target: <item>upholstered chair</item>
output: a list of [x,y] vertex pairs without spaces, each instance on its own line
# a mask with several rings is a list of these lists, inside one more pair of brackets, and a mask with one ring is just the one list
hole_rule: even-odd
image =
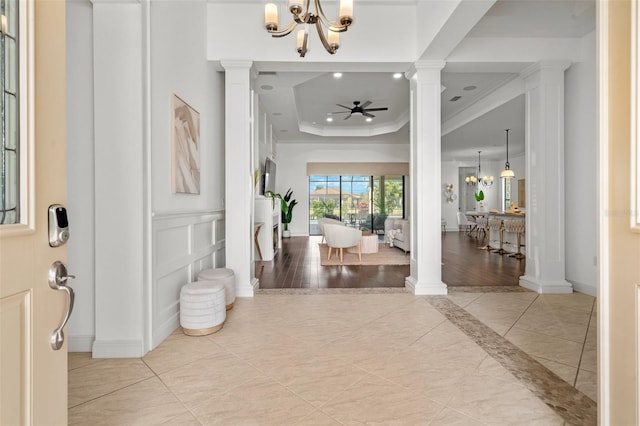
[[357,246],[359,259],[361,262],[361,249],[362,231],[355,229],[355,228],[332,224],[325,223],[324,228],[324,236],[325,236],[328,248],[328,260],[331,260],[332,250],[335,249],[339,249],[340,262],[343,263],[343,249],[346,248]]
[[462,212],[457,212],[457,220],[459,228],[464,229],[466,234],[470,235],[477,225],[476,221],[472,221]]
[[331,224],[335,225],[346,226],[340,221],[335,219],[324,217],[322,217],[318,219],[318,223],[321,231],[322,237],[321,243],[325,241],[325,237],[324,226],[326,224]]
[[397,219],[394,225],[400,232],[395,233],[393,241],[393,246],[397,247],[401,249],[406,253],[410,250],[410,235],[411,237],[410,221],[407,219]]

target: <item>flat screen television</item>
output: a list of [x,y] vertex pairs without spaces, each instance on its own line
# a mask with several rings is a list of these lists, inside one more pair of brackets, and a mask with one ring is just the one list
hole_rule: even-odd
[[275,193],[276,173],[276,163],[272,159],[267,157],[265,161],[265,165],[264,169],[263,180],[264,187],[263,190],[263,194],[270,191]]

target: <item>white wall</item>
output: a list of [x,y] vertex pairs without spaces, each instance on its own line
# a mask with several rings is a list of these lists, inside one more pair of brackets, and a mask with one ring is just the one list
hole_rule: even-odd
[[[75,310],[68,327],[70,351],[90,351],[95,338],[94,356],[140,356],[177,325],[179,287],[190,280],[201,268],[224,265],[224,179],[223,78],[206,59],[206,1],[151,2],[148,16],[146,6],[107,4],[78,0],[67,3],[68,137],[68,186],[72,239],[69,244],[69,270],[77,274]],[[202,192],[198,195],[174,194],[171,189],[171,97],[174,92],[200,112],[201,132],[200,167]],[[126,31],[115,32],[121,37],[104,37],[105,24],[115,12]],[[111,217],[126,220],[124,235],[112,230]],[[102,72],[94,78],[107,56],[109,61],[108,69],[119,69],[119,73]],[[102,37],[92,38],[97,24],[102,25]],[[129,116],[120,112],[132,105],[137,113]],[[129,43],[129,48],[106,50],[119,43]],[[113,103],[94,103],[94,93],[102,100],[114,99]],[[122,138],[110,137],[110,133],[143,136]],[[107,79],[121,84],[104,85]],[[189,238],[190,245],[179,244]],[[152,318],[163,323],[150,324]]]
[[409,162],[409,145],[383,144],[288,144],[278,143],[276,188],[277,192],[284,194],[290,187],[293,192],[293,198],[297,200],[298,204],[293,211],[293,218],[289,228],[293,235],[308,235],[309,205],[308,180],[306,168],[308,162]]
[[[152,234],[151,329],[152,337],[151,348],[155,347],[179,326],[179,294],[181,286],[195,279],[200,270],[224,265],[225,236],[224,231],[224,74],[215,71],[214,64],[206,60],[206,1],[164,1],[151,3],[150,17],[151,37],[151,201],[153,215]],[[177,194],[171,190],[171,102],[174,93],[200,113],[200,194]]]
[[597,88],[595,31],[583,37],[583,62],[574,63],[565,73],[565,215],[566,279],[571,282],[575,290],[596,296],[597,286],[598,221],[597,214],[597,154],[598,150],[597,131]]
[[[457,224],[457,215],[459,203],[460,191],[458,180],[458,162],[454,161],[442,161],[441,168],[441,217],[447,221],[447,231],[453,231],[458,229]],[[446,184],[453,184],[453,191],[457,198],[452,203],[446,203],[445,191]]]
[[74,311],[70,318],[66,332],[69,337],[69,351],[90,351],[93,340],[95,328],[94,313],[94,267],[94,205],[93,192],[94,182],[93,159],[94,155],[93,96],[93,67],[92,8],[90,0],[67,1],[66,7],[67,73],[67,172],[68,208],[71,236],[68,245],[68,271],[78,277],[71,284],[75,291]]
[[[152,206],[154,211],[182,211],[221,210],[224,206],[224,73],[216,72],[214,64],[206,60],[206,1],[180,1],[151,2],[151,134]],[[200,195],[176,194],[171,191],[171,98],[174,93],[200,113],[201,144],[200,157],[201,186]]]
[[263,179],[262,174],[264,173],[265,161],[267,157],[274,159],[277,165],[276,153],[274,148],[277,143],[274,139],[271,120],[270,118],[264,110],[262,104],[258,103],[258,107],[256,112],[257,116],[256,124],[254,142],[254,160],[255,168],[260,168],[260,180],[258,183],[256,190],[256,194],[260,194],[263,183],[262,180]]

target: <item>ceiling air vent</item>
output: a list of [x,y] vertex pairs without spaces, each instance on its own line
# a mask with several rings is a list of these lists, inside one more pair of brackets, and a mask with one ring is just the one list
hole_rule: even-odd
[[276,75],[276,72],[274,71],[260,71],[259,70],[258,75]]
[[455,96],[451,98],[450,101],[450,102],[454,102],[458,101],[461,97],[462,96]]

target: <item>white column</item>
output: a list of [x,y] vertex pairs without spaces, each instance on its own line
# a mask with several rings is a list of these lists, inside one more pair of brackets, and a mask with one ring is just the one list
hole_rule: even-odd
[[234,271],[236,279],[236,296],[241,297],[253,297],[254,291],[258,284],[253,272],[254,265],[252,261],[253,207],[253,176],[250,126],[251,108],[251,71],[252,61],[244,60],[224,60],[220,62],[225,71],[225,227],[226,267]]
[[405,281],[406,286],[412,289],[416,295],[447,295],[447,286],[442,282],[441,271],[441,210],[439,206],[441,182],[441,71],[445,64],[444,61],[421,61],[416,63],[414,71],[408,74],[411,86],[410,182],[411,202],[410,212],[411,226],[411,258],[410,275]]
[[95,338],[92,349],[94,357],[141,357],[145,352],[144,332],[147,326],[145,315],[146,260],[149,247],[144,232],[148,220],[145,202],[147,195],[145,172],[148,160],[145,156],[146,125],[148,118],[145,112],[145,63],[146,53],[145,42],[146,14],[145,6],[135,0],[118,2],[93,0],[94,135],[95,267],[95,277],[77,277],[79,285],[91,285],[93,278],[95,283]]
[[526,188],[526,251],[527,255],[525,275],[520,278],[520,285],[540,293],[569,293],[573,291],[571,284],[565,280],[565,221],[564,172],[564,72],[569,66],[570,62],[541,62],[525,70],[522,75],[525,80],[526,108],[526,157],[527,165]]

